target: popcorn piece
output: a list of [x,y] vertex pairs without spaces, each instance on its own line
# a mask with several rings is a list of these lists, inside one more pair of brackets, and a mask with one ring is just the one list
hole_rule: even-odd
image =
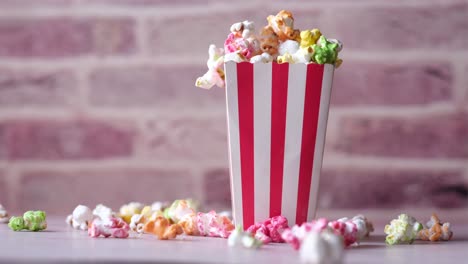
[[322,35],[319,29],[314,29],[310,30],[307,30],[301,31],[300,36],[301,40],[300,41],[300,47],[304,49],[307,49],[313,45],[316,44],[317,41]]
[[349,220],[345,220],[339,219],[341,220],[333,221],[328,224],[330,228],[332,228],[335,232],[336,233],[344,237],[344,243],[346,247],[349,246],[357,241],[357,227],[355,223]]
[[424,227],[412,217],[406,214],[400,214],[397,219],[393,219],[390,223],[390,225],[386,225],[384,231],[387,234],[386,239],[386,243],[390,245],[399,244],[411,244],[417,236],[420,230]]
[[284,55],[280,56],[278,56],[277,61],[279,63],[309,63],[311,59],[310,54],[303,50],[297,50],[296,53],[292,54],[286,53]]
[[163,207],[146,206],[142,209],[140,214],[136,214],[131,217],[130,223],[129,225],[131,230],[136,232],[139,233],[143,233],[144,225],[149,221],[154,220],[159,216],[163,217],[164,215],[162,211],[160,210],[153,210],[153,208],[161,208]]
[[167,218],[171,220],[175,223],[178,223],[183,216],[189,214],[195,213],[197,210],[198,205],[195,201],[191,199],[186,199],[188,200],[175,200],[170,207],[165,210],[164,215]]
[[438,241],[442,240],[447,241],[451,239],[453,235],[453,233],[450,229],[450,223],[446,222],[447,223],[441,223],[441,222],[437,215],[434,213],[426,224],[427,228],[425,228],[419,231],[418,235],[419,239],[427,241]]
[[328,40],[322,35],[319,39],[317,44],[312,45],[312,48],[314,52],[312,57],[313,61],[317,62],[319,64],[323,64],[327,63],[334,64],[337,59],[338,49],[338,45],[337,43],[333,43]]
[[295,224],[292,228],[288,228],[284,230],[281,235],[285,242],[291,244],[295,250],[299,249],[301,244],[306,236],[310,232],[315,232],[319,233],[328,228],[328,221],[324,218],[320,218],[311,222],[305,223],[299,226]]
[[224,60],[224,50],[220,48],[216,48],[214,44],[210,45],[208,50],[209,56],[207,63],[208,71],[202,76],[197,79],[195,85],[200,88],[209,89],[215,85],[223,89],[225,85],[224,76],[224,70],[223,66]]
[[276,16],[271,15],[267,17],[268,24],[274,31],[278,36],[279,41],[293,40],[299,40],[300,36],[300,31],[295,29],[294,28],[294,19],[291,12],[285,10],[281,10]]
[[268,53],[265,52],[259,55],[253,56],[250,60],[251,63],[256,63],[260,62],[264,63],[268,63],[273,61],[273,56],[272,56]]
[[47,229],[46,215],[44,211],[28,211],[24,213],[23,217],[12,217],[9,222],[8,226],[14,231],[20,231],[25,229],[31,231],[39,231]]
[[231,32],[225,41],[224,45],[224,49],[226,54],[231,53],[238,52],[248,60],[253,56],[259,54],[259,46],[256,39],[253,35],[254,30],[254,26],[253,22],[247,21],[236,23],[231,26]]
[[93,211],[93,215],[101,219],[107,219],[113,217],[115,217],[115,213],[112,210],[112,209],[102,204],[98,204]]
[[272,242],[283,243],[285,242],[281,236],[281,233],[288,228],[288,223],[287,219],[283,216],[276,216],[263,221],[265,222],[260,222],[256,223],[248,228],[247,231],[254,235],[254,236],[265,244]]
[[147,222],[144,226],[144,232],[149,233],[156,235],[159,239],[164,240],[173,239],[178,235],[182,234],[183,232],[182,228],[177,224],[170,224],[169,220],[163,217],[158,217],[154,220],[151,220]]
[[286,41],[280,44],[278,49],[279,55],[283,55],[287,53],[289,54],[293,54],[297,52],[299,49],[299,44],[297,41],[291,40],[286,40]]
[[262,246],[263,244],[260,240],[256,239],[252,234],[248,232],[244,232],[242,226],[238,226],[229,236],[228,241],[228,245],[232,247],[241,246],[248,248],[256,249]]
[[74,210],[71,215],[67,216],[66,222],[74,228],[86,231],[88,229],[88,225],[92,222],[93,218],[93,214],[90,208],[86,206],[82,205],[78,205]]
[[197,217],[196,221],[197,225],[200,235],[214,237],[218,237],[227,238],[235,227],[234,226],[230,219],[225,216],[219,216],[215,211],[211,211],[207,213],[197,213]]
[[235,53],[229,53],[225,55],[224,56],[224,61],[226,62],[230,61],[234,61],[234,62],[238,63],[246,61],[246,59],[243,55],[238,52],[233,52]]
[[197,224],[197,216],[195,213],[191,213],[184,216],[183,216],[179,222],[179,224],[182,228],[185,234],[195,236],[200,234]]
[[136,214],[140,214],[142,212],[141,211],[145,205],[141,203],[137,202],[131,202],[128,204],[126,204],[121,207],[119,211],[119,215],[126,223],[130,223],[131,217]]
[[259,38],[260,44],[260,48],[263,53],[267,53],[274,57],[276,57],[278,53],[279,43],[278,37],[274,31],[273,28],[267,26],[263,28],[260,34]]
[[130,229],[128,224],[122,219],[114,217],[102,219],[98,218],[94,219],[88,229],[88,235],[95,238],[100,236],[104,236],[106,238],[110,237],[119,238],[127,238],[129,235],[129,231]]
[[10,218],[8,214],[8,213],[4,207],[0,204],[0,223],[7,223],[9,222],[9,218]]
[[356,236],[356,242],[360,241],[365,237],[369,236],[370,232],[373,232],[374,230],[372,223],[364,216],[362,215],[358,215],[350,219],[346,217],[336,220],[342,222],[346,222],[350,221],[355,224],[357,229]]
[[321,232],[314,232],[314,231],[307,233],[300,249],[300,258],[303,263],[312,263],[316,264],[325,263],[342,263],[343,255],[343,239],[338,235],[328,230]]
[[246,20],[246,21],[236,23],[231,26],[230,30],[236,37],[241,38],[247,39],[252,37],[254,32],[254,23]]

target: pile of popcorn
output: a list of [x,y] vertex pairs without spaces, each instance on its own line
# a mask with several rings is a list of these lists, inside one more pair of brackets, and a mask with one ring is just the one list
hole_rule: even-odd
[[282,9],[278,14],[267,16],[268,25],[264,27],[258,32],[255,31],[254,23],[250,21],[245,21],[236,23],[231,26],[229,34],[224,44],[224,48],[217,48],[214,44],[210,45],[208,52],[209,56],[207,63],[208,71],[202,76],[197,79],[195,85],[202,88],[208,89],[216,85],[221,88],[225,86],[224,77],[224,62],[232,61],[236,62],[265,63],[275,62],[280,63],[301,63],[332,64],[338,67],[342,64],[342,59],[338,58],[338,53],[342,50],[343,45],[339,40],[325,38],[319,29],[303,30],[295,29],[293,16],[291,12]]

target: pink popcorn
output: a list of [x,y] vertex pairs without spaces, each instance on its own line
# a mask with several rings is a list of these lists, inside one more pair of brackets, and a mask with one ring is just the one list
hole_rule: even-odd
[[254,236],[265,244],[272,242],[281,243],[285,242],[281,235],[285,230],[289,228],[288,225],[288,220],[283,216],[276,216],[263,221],[265,222],[260,222],[256,223],[248,228],[247,231],[254,235]]
[[219,215],[215,211],[211,211],[207,213],[197,213],[197,217],[196,221],[199,233],[204,236],[217,237],[228,238],[231,233],[235,227],[234,225],[228,217]]
[[299,249],[304,239],[309,232],[315,232],[319,233],[328,228],[328,222],[325,218],[321,218],[308,223],[303,223],[301,226],[295,225],[291,228],[286,229],[282,234],[282,238],[283,238],[285,242],[291,244],[294,249],[297,250]]
[[254,41],[250,41],[241,37],[237,37],[235,33],[230,33],[225,41],[224,46],[225,54],[238,52],[241,55],[247,60],[250,60],[250,58],[258,53],[258,49],[256,44]]
[[328,226],[334,230],[336,234],[343,236],[345,245],[346,247],[349,246],[357,241],[357,234],[358,230],[356,224],[349,220],[348,221],[344,221],[336,220],[338,221],[333,221],[328,224]]
[[100,219],[98,218],[94,219],[89,228],[88,231],[89,236],[94,237],[105,236],[103,237],[126,238],[130,235],[129,234],[130,227],[126,222],[119,218],[112,217],[105,219]]

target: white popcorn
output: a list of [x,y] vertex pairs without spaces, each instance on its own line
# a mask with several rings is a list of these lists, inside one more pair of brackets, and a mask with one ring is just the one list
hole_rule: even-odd
[[343,255],[344,244],[341,236],[337,235],[330,231],[326,230],[320,232],[309,232],[304,239],[301,245],[300,250],[300,257],[302,262],[305,263],[317,264],[328,263],[333,264],[342,263]]
[[279,55],[285,55],[286,53],[291,54],[295,54],[299,49],[299,44],[297,41],[293,40],[286,40],[286,41],[280,44],[278,49]]
[[0,223],[7,223],[9,222],[9,218],[10,218],[8,214],[8,213],[4,207],[0,204]]
[[66,222],[72,226],[73,228],[82,230],[86,230],[88,229],[88,225],[93,219],[93,214],[90,208],[86,206],[82,205],[78,205],[74,210],[71,215],[67,216]]
[[268,53],[265,52],[259,55],[253,56],[250,60],[251,63],[259,63],[257,62],[267,63],[272,62],[274,58]]
[[112,210],[112,209],[102,204],[98,204],[94,210],[92,212],[94,216],[98,217],[101,219],[108,219],[115,216],[115,214]]

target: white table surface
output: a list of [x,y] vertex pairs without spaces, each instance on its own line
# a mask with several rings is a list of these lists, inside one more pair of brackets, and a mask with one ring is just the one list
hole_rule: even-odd
[[[269,244],[258,250],[228,247],[226,239],[186,236],[179,236],[176,240],[164,241],[157,240],[154,236],[146,234],[139,236],[135,234],[128,239],[94,238],[88,237],[87,232],[75,230],[67,226],[64,221],[64,217],[48,217],[48,230],[40,232],[12,232],[6,224],[0,224],[0,263],[125,263],[299,263],[298,251],[293,250],[289,244]],[[359,245],[346,249],[344,263],[468,263],[468,224],[465,212],[451,212],[454,235],[453,241],[433,243],[418,241],[411,245],[387,246],[384,241],[383,227],[386,222],[394,217],[394,212],[374,212],[369,215],[374,217],[376,230],[371,237],[364,241]],[[349,215],[342,212],[326,212],[331,219],[340,216]],[[426,215],[425,212],[418,215]]]

